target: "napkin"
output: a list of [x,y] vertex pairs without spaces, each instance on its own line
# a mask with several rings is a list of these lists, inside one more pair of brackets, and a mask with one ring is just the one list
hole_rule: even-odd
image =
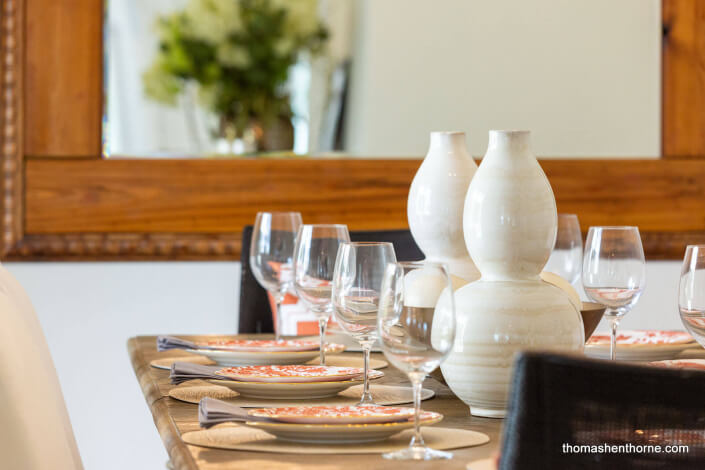
[[278,421],[271,418],[250,416],[247,409],[216,399],[207,397],[200,400],[198,411],[198,417],[200,426],[204,428],[209,428],[217,424],[228,422],[260,421],[273,422]]
[[216,349],[206,345],[199,345],[193,342],[181,339],[173,336],[168,336],[165,335],[157,337],[157,351],[164,351],[174,349]]
[[188,380],[201,379],[209,379],[230,380],[227,376],[216,375],[215,371],[222,369],[222,366],[210,366],[185,362],[174,362],[171,367],[170,376],[171,382],[174,384],[179,384]]

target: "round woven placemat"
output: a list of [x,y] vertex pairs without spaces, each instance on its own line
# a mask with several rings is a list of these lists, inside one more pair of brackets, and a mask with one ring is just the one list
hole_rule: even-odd
[[[170,370],[173,362],[188,362],[206,365],[213,365],[216,363],[206,357],[200,355],[190,354],[181,356],[155,359],[150,362],[150,366],[160,369]],[[339,367],[355,367],[364,368],[363,359],[364,358],[350,355],[331,355],[327,357],[327,365]],[[388,363],[382,359],[370,359],[370,367],[373,369],[381,369],[387,367]],[[315,365],[319,365],[319,359],[316,358],[305,364]]]
[[473,461],[467,464],[466,469],[469,470],[497,470],[498,468],[497,462],[497,458],[487,458]]
[[[382,441],[358,444],[328,444],[324,445],[295,443],[278,440],[271,435],[261,430],[232,424],[224,424],[210,429],[191,432],[182,435],[182,439],[188,444],[206,447],[222,449],[297,454],[377,454],[399,450],[407,447],[414,430],[406,430]],[[481,445],[489,442],[490,438],[486,434],[474,431],[431,426],[422,428],[422,434],[427,445],[432,448],[442,450],[455,449]]]
[[[307,404],[305,400],[272,400],[243,397],[236,392],[224,386],[215,385],[203,380],[193,380],[172,388],[169,392],[169,396],[175,399],[189,403],[198,404],[202,398],[208,397],[223,400],[241,407],[298,406]],[[413,401],[411,388],[401,386],[379,385],[371,384],[371,392],[376,402],[381,405],[396,405],[409,403]],[[362,385],[356,385],[340,393],[335,397],[316,399],[315,405],[353,405],[359,402],[362,392]],[[427,389],[422,389],[422,399],[426,400],[434,397],[434,391]]]

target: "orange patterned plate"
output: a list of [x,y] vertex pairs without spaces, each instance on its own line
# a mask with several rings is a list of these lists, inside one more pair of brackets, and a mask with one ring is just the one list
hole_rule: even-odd
[[206,346],[213,347],[223,350],[253,352],[287,352],[300,351],[319,350],[320,342],[297,340],[213,340],[202,344]]
[[[695,341],[691,335],[684,331],[648,330],[621,331],[617,336],[617,342],[618,346],[669,345],[691,343]],[[610,334],[594,334],[587,342],[588,345],[610,345]]]
[[[342,418],[333,418],[337,421],[322,424],[318,423],[264,422],[245,422],[247,426],[263,430],[281,440],[301,443],[324,444],[348,444],[380,441],[388,438],[406,429],[414,428],[413,419],[402,419],[398,421],[357,423],[344,422]],[[439,423],[443,418],[441,414],[433,412],[423,412],[421,416],[421,425],[425,426]]]
[[682,359],[680,360],[668,360],[651,362],[651,364],[657,366],[673,368],[677,368],[696,369],[705,370],[705,359]]
[[[275,399],[308,400],[331,397],[352,386],[362,384],[363,378],[358,376],[351,379],[343,380],[334,380],[307,382],[251,382],[232,380],[221,380],[213,379],[209,381],[215,384],[225,386],[247,397],[262,399]],[[384,373],[377,371],[371,371],[369,376],[371,380],[382,377]]]
[[[190,349],[186,351],[207,357],[219,365],[226,366],[272,365],[303,364],[319,356],[318,342],[315,344],[317,348],[313,349],[288,351],[282,350],[268,351],[263,349],[255,351],[230,349]],[[339,353],[345,350],[345,346],[340,344],[333,344],[329,343],[326,348],[326,353]]]
[[307,365],[263,365],[259,366],[230,367],[218,370],[214,374],[225,376],[237,381],[246,382],[288,383],[344,381],[363,376],[364,370],[360,368]]
[[[675,358],[678,354],[687,349],[697,347],[695,341],[689,333],[681,331],[645,330],[621,331],[617,337],[617,359],[631,361],[655,361]],[[610,336],[605,334],[594,334],[587,342],[585,348],[585,354],[590,357],[608,359],[610,352]]]
[[[367,405],[365,406],[302,406],[275,408],[265,408],[250,410],[249,414],[253,416],[271,418],[283,422],[305,424],[351,424],[374,423],[387,423],[408,420],[413,417],[414,408],[402,407]],[[428,417],[432,416],[427,413]]]

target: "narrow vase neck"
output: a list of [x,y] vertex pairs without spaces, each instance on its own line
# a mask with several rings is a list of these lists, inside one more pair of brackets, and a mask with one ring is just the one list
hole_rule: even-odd
[[454,155],[465,157],[469,157],[466,145],[466,137],[464,132],[431,132],[430,137],[430,143],[427,157]]
[[502,155],[513,158],[528,157],[533,157],[531,149],[531,136],[530,131],[514,130],[509,131],[499,130],[491,130],[489,133],[489,140],[487,154]]

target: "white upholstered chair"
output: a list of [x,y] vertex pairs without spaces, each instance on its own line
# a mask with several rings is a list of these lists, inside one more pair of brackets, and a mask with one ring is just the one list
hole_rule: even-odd
[[83,468],[56,373],[42,329],[27,294],[19,283],[4,267],[0,266],[0,454],[3,468],[29,470],[79,470]]

